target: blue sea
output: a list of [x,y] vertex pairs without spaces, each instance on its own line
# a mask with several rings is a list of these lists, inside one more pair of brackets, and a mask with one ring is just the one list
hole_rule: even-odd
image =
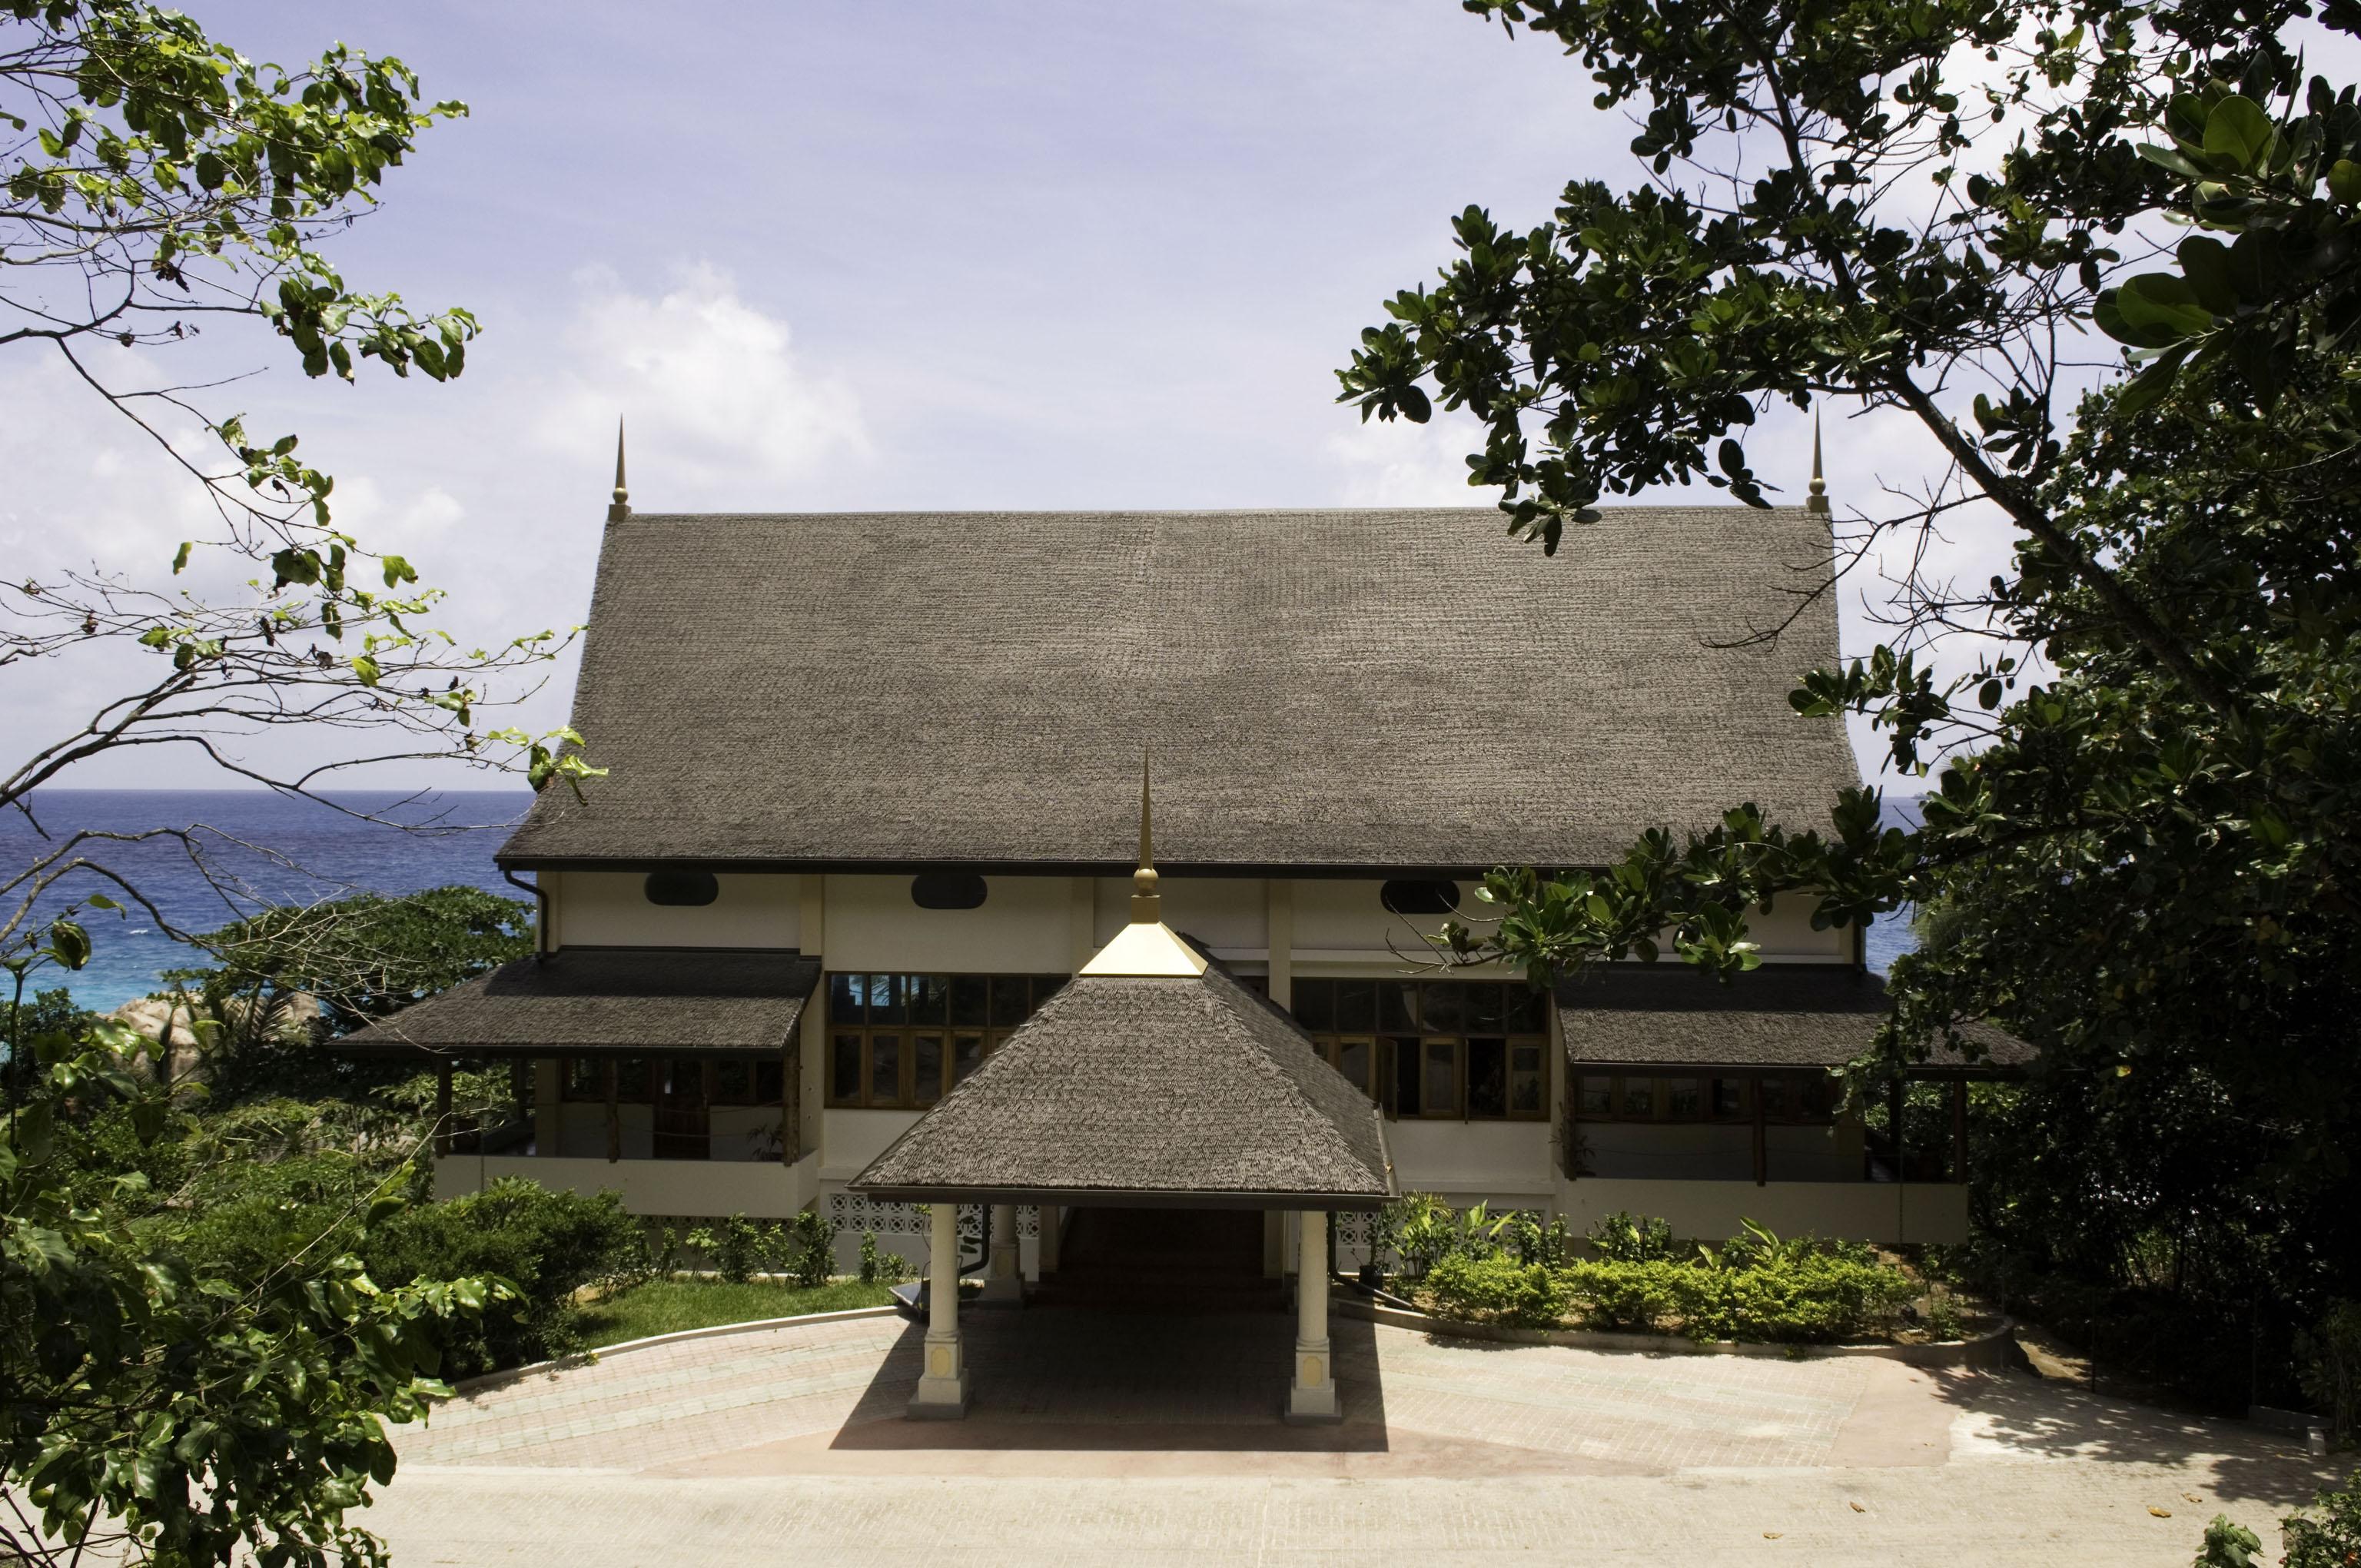
[[[317,903],[365,893],[396,895],[444,885],[473,885],[520,899],[528,896],[502,879],[491,857],[533,799],[524,790],[340,794],[337,805],[408,826],[371,822],[326,806],[260,791],[55,790],[38,791],[33,805],[47,842],[16,813],[0,817],[0,874],[12,875],[77,831],[139,832],[160,828],[192,828],[213,882],[177,839],[86,844],[77,852],[123,873],[181,929],[208,932],[269,905]],[[159,988],[161,970],[191,966],[197,954],[162,933],[148,912],[117,896],[124,915],[85,909],[82,918],[93,941],[93,960],[75,974],[45,967],[28,980],[28,991],[69,986],[80,1005],[104,1011]],[[65,905],[95,891],[116,896],[120,891],[86,872],[50,890],[38,914],[43,924]]]
[[[177,840],[90,845],[83,850],[132,879],[175,925],[203,933],[270,904],[310,904],[368,892],[394,896],[439,885],[474,885],[513,898],[526,895],[502,879],[491,857],[533,798],[526,791],[354,794],[336,797],[349,809],[410,825],[389,827],[320,805],[258,791],[203,792],[52,790],[38,793],[34,808],[52,844],[79,830],[126,832],[193,828],[215,879],[236,884],[227,897],[203,876]],[[81,1005],[104,1011],[158,988],[160,970],[192,964],[192,951],[160,932],[144,909],[119,916],[90,910],[83,916],[95,948],[90,965],[70,977],[45,969],[29,983],[32,990],[68,984]],[[1882,973],[1913,944],[1906,910],[1872,926],[1867,945],[1870,967]],[[43,850],[42,841],[17,814],[0,817],[0,866],[10,875]],[[40,915],[45,921],[72,898],[110,888],[86,873],[52,892]],[[1918,821],[1916,802],[1905,796],[1885,803],[1889,824],[1913,828]]]

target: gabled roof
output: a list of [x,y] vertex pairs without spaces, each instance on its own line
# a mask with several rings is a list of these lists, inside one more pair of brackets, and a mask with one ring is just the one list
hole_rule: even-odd
[[1323,1059],[1292,1020],[1212,964],[1193,977],[1082,974],[1067,983],[969,1077],[851,1182],[851,1190],[886,1198],[928,1201],[1082,1202],[1347,1209],[1378,1208],[1394,1191],[1378,1110]]
[[[1823,581],[1831,553],[1827,521],[1796,510],[1608,509],[1554,557],[1510,539],[1491,509],[626,517],[606,530],[574,715],[606,777],[544,793],[500,855],[510,865],[703,863],[851,869],[930,865],[1115,873],[1129,867],[1126,786],[1142,734],[1155,736],[1165,794],[1164,870],[1380,872],[1606,863],[1651,826],[1706,826],[1743,800],[1782,820],[1817,823],[1858,773],[1840,721],[1797,717],[1785,699],[1801,673],[1837,655],[1834,598],[1798,598]],[[1795,618],[1775,646],[1728,646]]]
[[[1883,979],[1850,965],[1769,964],[1723,983],[1690,965],[1669,963],[1599,965],[1560,982],[1557,1000],[1569,1069],[1576,1072],[1646,1068],[1828,1069],[1844,1065],[1867,1051],[1888,1010]],[[1930,1072],[1981,1073],[2019,1070],[2034,1060],[2034,1047],[1989,1024],[1967,1021],[1959,1033],[1982,1054],[1969,1056],[1939,1043],[1924,1068]]]
[[577,947],[510,962],[334,1043],[338,1054],[407,1055],[419,1051],[467,1056],[781,1052],[819,979],[820,962],[792,950],[600,948]]

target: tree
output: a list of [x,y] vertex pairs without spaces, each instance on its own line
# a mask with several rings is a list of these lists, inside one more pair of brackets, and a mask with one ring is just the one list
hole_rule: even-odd
[[[2348,1155],[2361,1113],[2361,1063],[2347,1027],[2361,989],[2355,917],[2356,527],[2361,428],[2352,369],[2361,115],[2353,88],[2304,78],[2290,31],[2313,5],[1953,0],[1905,6],[1769,0],[1710,5],[1623,0],[1470,0],[1469,10],[1556,38],[1590,74],[1602,106],[1632,104],[1649,178],[1631,192],[1576,181],[1548,224],[1513,233],[1470,208],[1440,285],[1398,294],[1341,378],[1366,417],[1425,419],[1438,400],[1484,422],[1471,481],[1499,487],[1512,532],[1569,548],[1599,496],[1697,477],[1767,505],[1742,438],[1769,401],[1839,398],[1916,418],[1950,465],[1927,493],[1843,520],[1839,567],[1890,532],[1928,529],[1974,505],[2015,532],[2013,568],[1973,593],[1913,576],[1870,657],[1803,675],[1795,703],[1806,715],[1868,714],[1904,774],[1939,772],[1918,832],[1883,828],[1872,791],[1846,792],[1825,825],[1773,823],[1737,801],[1719,825],[1647,836],[1618,866],[1559,876],[1504,868],[1487,881],[1499,922],[1445,928],[1450,954],[1515,960],[1541,979],[1581,962],[1655,955],[1664,930],[1680,957],[1726,979],[1756,963],[1746,916],[1777,897],[1806,900],[1823,927],[1939,902],[1945,942],[1894,967],[1888,1069],[1970,1017],[1998,1018],[2045,1049],[2015,1125],[2046,1157],[2008,1164],[2015,1243],[2043,1265],[2113,1287],[2169,1288],[2242,1342],[2256,1299],[2298,1321],[2361,1286],[2361,1192]],[[1968,674],[1938,681],[1929,651],[1977,638]],[[2330,28],[2361,31],[2361,8],[2318,9]]]
[[[207,409],[202,387],[136,385],[139,365],[233,323],[284,343],[308,377],[353,379],[366,363],[441,382],[461,373],[478,324],[465,309],[417,313],[397,294],[353,287],[324,254],[434,123],[466,114],[457,102],[428,103],[407,66],[338,45],[299,71],[248,60],[182,14],[131,0],[8,0],[0,13],[0,347],[56,356],[97,401],[138,428],[211,501],[217,531],[181,543],[151,579],[33,562],[0,587],[0,674],[45,685],[132,648],[152,667],[69,734],[27,738],[21,754],[0,764],[0,806],[36,818],[32,793],[97,756],[134,749],[186,754],[236,777],[313,798],[344,769],[398,758],[455,757],[481,767],[520,767],[536,787],[590,771],[563,731],[538,738],[481,722],[497,684],[547,662],[566,640],[544,630],[492,649],[462,648],[432,622],[441,597],[401,555],[374,551],[333,521],[333,478],[301,458],[297,435],[251,433],[240,414]],[[103,858],[110,834],[73,833],[23,867],[0,870],[0,945],[23,936],[44,894],[62,882],[109,885],[169,931],[172,924]],[[368,753],[286,773],[248,760],[239,739],[291,726],[390,738]],[[192,418],[217,445],[210,464],[181,449],[165,425]],[[162,829],[202,861],[214,836],[189,827]]]

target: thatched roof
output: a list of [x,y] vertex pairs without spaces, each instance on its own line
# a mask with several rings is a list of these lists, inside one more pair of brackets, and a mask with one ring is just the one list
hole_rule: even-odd
[[[1479,871],[1496,864],[1591,865],[1619,858],[1644,828],[1705,826],[1749,799],[1781,821],[1817,823],[1858,773],[1839,720],[1799,718],[1785,700],[1798,675],[1838,652],[1834,599],[1796,598],[1823,580],[1831,551],[1826,521],[1795,510],[1638,507],[1609,510],[1552,558],[1508,539],[1492,510],[631,516],[606,530],[574,714],[606,776],[542,795],[500,857],[516,867],[697,861],[718,866],[856,869],[928,864],[1116,874],[1130,866],[1127,800],[1143,736],[1155,740],[1164,871]],[[1798,616],[1775,645],[1729,645]]]
[[334,1043],[341,1053],[372,1055],[546,1056],[559,1054],[646,1055],[715,1052],[781,1052],[819,978],[819,962],[791,950],[605,948],[577,947],[511,962]]
[[[1560,983],[1557,998],[1569,1069],[1576,1073],[1642,1069],[1826,1069],[1850,1062],[1868,1048],[1888,1009],[1883,978],[1849,965],[1768,965],[1723,983],[1688,965],[1664,962],[1657,965],[1620,964],[1595,968]],[[1967,1055],[1940,1045],[1924,1068],[1928,1072],[2003,1072],[2020,1069],[2033,1061],[2034,1047],[1990,1025],[1969,1021],[1959,1031],[1982,1055]]]
[[972,1074],[895,1142],[850,1184],[852,1190],[900,1200],[1360,1209],[1379,1207],[1394,1190],[1378,1110],[1315,1054],[1310,1039],[1287,1015],[1213,965],[1192,977],[1082,974],[1063,987]]

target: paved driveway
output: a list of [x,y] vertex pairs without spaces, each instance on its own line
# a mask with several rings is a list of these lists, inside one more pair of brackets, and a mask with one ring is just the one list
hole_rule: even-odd
[[1407,1330],[1339,1322],[1340,1426],[1290,1429],[1276,1420],[1292,1327],[1287,1317],[1147,1319],[1037,1310],[968,1313],[974,1408],[964,1423],[900,1420],[917,1371],[918,1330],[895,1319],[859,1320],[696,1341],[532,1378],[455,1402],[399,1439],[402,1469],[367,1519],[394,1543],[397,1563],[817,1564],[956,1560],[963,1563],[1337,1563],[1412,1554],[1425,1563],[1684,1563],[1707,1559],[1802,1563],[2186,1564],[2216,1510],[2261,1527],[2329,1474],[2298,1453],[2235,1425],[2184,1420],[2008,1375],[1928,1374],[1884,1361],[1651,1356],[1434,1341]]

